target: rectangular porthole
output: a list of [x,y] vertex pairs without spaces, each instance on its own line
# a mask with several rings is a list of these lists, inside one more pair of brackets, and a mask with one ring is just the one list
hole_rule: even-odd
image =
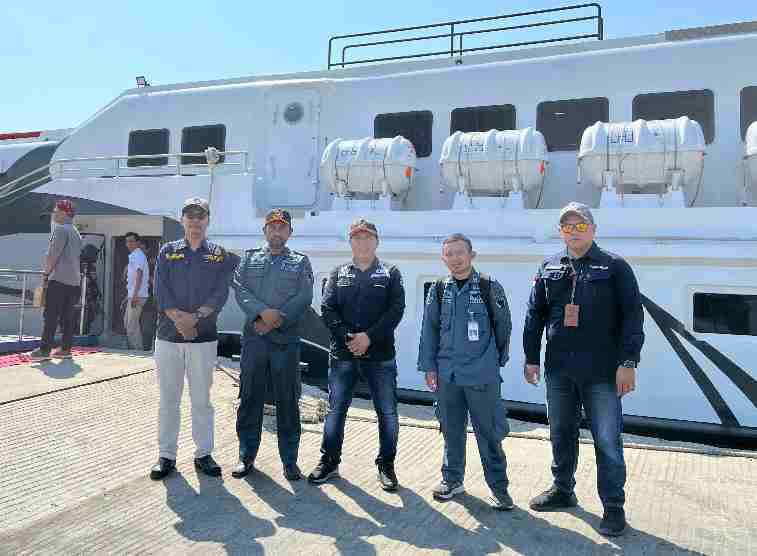
[[670,119],[686,116],[698,122],[702,128],[706,143],[710,145],[714,140],[715,131],[714,116],[714,98],[712,90],[696,90],[640,94],[633,99],[633,119],[657,120]]
[[392,138],[399,135],[410,141],[415,148],[417,157],[422,158],[430,156],[432,149],[432,137],[433,115],[431,111],[410,111],[412,112],[378,114],[374,120],[374,138]]
[[[182,131],[182,153],[203,153],[207,147],[214,147],[220,151],[226,151],[226,127],[222,124],[216,124],[212,125],[185,127]],[[207,164],[205,156],[182,156],[182,164]],[[218,163],[223,163],[225,158],[222,154]]]
[[601,97],[595,98],[588,98],[541,102],[537,108],[537,130],[544,135],[549,151],[574,151],[578,149],[584,130],[599,121],[607,123],[609,116],[609,102],[607,98]]
[[[169,154],[169,129],[150,129],[148,130],[139,130],[131,131],[129,135],[128,152],[128,156]],[[167,157],[158,157],[154,158],[143,158],[130,159],[126,162],[128,167],[158,166],[163,166],[167,165],[168,161]]]
[[450,134],[460,131],[465,133],[470,132],[485,132],[493,129],[502,130],[511,130],[516,129],[516,114],[515,107],[511,104],[504,105],[482,106],[476,107],[456,108],[452,111],[451,116]]
[[746,136],[747,129],[753,122],[757,122],[757,86],[750,86],[742,89],[740,93],[740,105],[741,127],[741,137],[743,141]]
[[694,332],[703,333],[757,336],[757,295],[748,295],[717,293],[693,293]]

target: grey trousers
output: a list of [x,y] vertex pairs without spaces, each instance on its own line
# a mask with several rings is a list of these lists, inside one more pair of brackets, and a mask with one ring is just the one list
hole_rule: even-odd
[[484,471],[486,483],[493,492],[502,493],[507,491],[508,483],[506,458],[501,446],[502,440],[507,436],[509,429],[503,400],[501,399],[499,382],[478,386],[461,386],[440,377],[437,396],[440,422],[444,440],[444,460],[441,470],[444,481],[450,484],[463,482],[466,462],[466,448],[468,416],[470,414]]
[[240,396],[240,404],[237,414],[236,428],[239,440],[239,454],[241,460],[254,460],[257,456],[261,440],[263,421],[263,409],[268,384],[270,384],[276,406],[276,420],[278,447],[281,460],[284,465],[291,465],[297,462],[301,431],[299,401],[301,394],[301,385],[299,368],[300,356],[300,343],[278,344],[270,341],[263,336],[251,334],[244,336],[241,359]]
[[142,328],[141,330],[140,320],[147,298],[137,298],[137,306],[133,307],[131,303],[131,299],[127,298],[124,316],[124,325],[126,330],[129,347],[133,350],[144,350]]
[[192,436],[196,447],[195,458],[200,458],[210,454],[214,446],[214,409],[211,402],[210,393],[217,361],[217,341],[197,343],[175,343],[158,339],[155,343],[154,355],[160,394],[158,428],[159,456],[174,460],[176,459],[180,420],[180,404],[186,375],[190,390],[192,425]]

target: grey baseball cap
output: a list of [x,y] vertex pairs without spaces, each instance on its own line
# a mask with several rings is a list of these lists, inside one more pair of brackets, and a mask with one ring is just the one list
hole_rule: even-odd
[[593,214],[588,206],[582,203],[575,202],[571,202],[561,209],[559,220],[561,223],[565,217],[570,214],[574,214],[579,217],[587,223],[594,224]]

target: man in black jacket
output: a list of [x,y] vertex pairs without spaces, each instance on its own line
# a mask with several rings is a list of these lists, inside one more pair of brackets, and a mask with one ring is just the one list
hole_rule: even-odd
[[397,490],[398,484],[394,468],[399,426],[398,422],[396,389],[397,369],[395,359],[394,331],[401,320],[405,309],[405,296],[401,274],[395,266],[380,261],[376,256],[378,233],[375,225],[361,218],[351,225],[349,234],[353,257],[352,262],[337,266],[331,273],[325,288],[322,304],[322,318],[331,332],[329,387],[329,412],[326,417],[320,462],[307,479],[312,483],[320,484],[337,475],[343,444],[346,415],[352,400],[354,388],[361,374],[369,386],[378,418],[380,449],[376,460],[379,482],[384,490]]
[[537,511],[551,511],[577,506],[574,476],[578,460],[578,437],[582,406],[589,417],[596,455],[598,492],[604,507],[604,514],[599,530],[602,534],[613,536],[622,534],[626,529],[624,487],[626,476],[622,439],[622,397],[635,389],[636,370],[644,340],[641,296],[636,278],[629,264],[619,256],[602,249],[594,243],[596,228],[589,206],[573,202],[564,207],[560,214],[559,227],[567,249],[546,259],[539,268],[534,281],[525,322],[523,339],[526,363],[524,371],[526,381],[535,385],[539,382],[541,342],[545,328],[547,340],[545,361],[548,415],[553,453],[553,486],[530,502],[530,507]]

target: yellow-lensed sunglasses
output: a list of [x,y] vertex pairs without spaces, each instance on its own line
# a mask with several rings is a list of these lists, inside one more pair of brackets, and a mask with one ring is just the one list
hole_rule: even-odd
[[570,223],[560,224],[559,229],[564,233],[570,233],[575,230],[580,233],[583,233],[589,230],[591,224],[584,222],[581,222],[572,224]]

